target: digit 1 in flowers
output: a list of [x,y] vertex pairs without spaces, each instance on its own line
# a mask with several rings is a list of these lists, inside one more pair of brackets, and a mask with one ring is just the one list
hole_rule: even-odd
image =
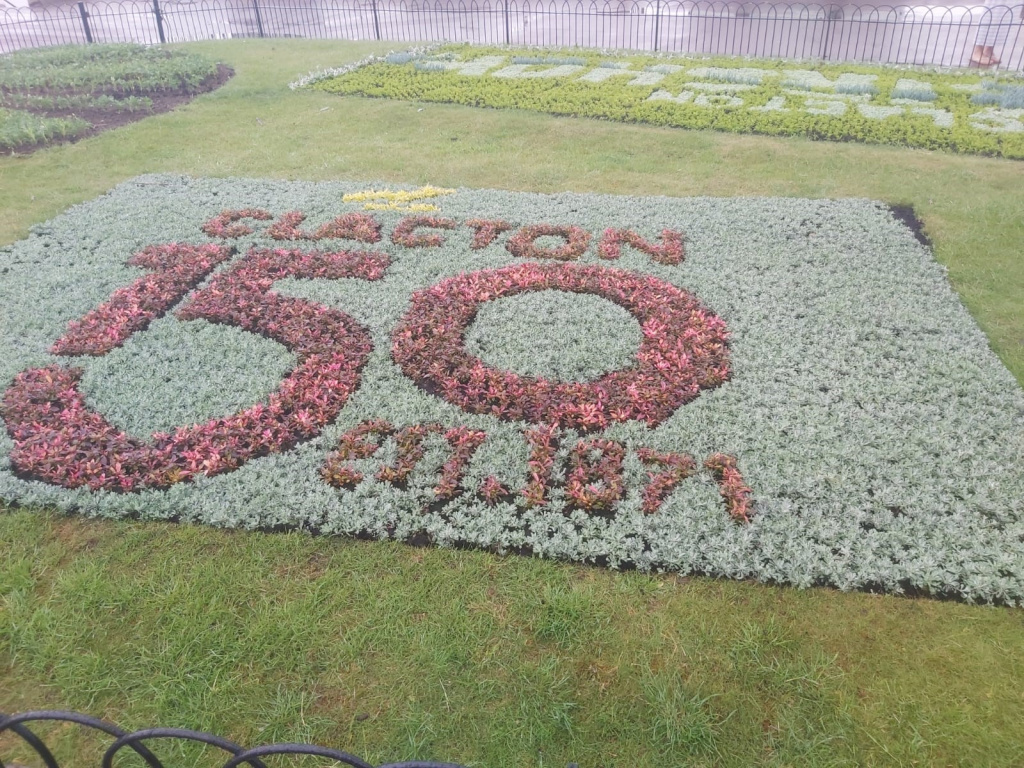
[[116,290],[106,302],[80,319],[70,323],[64,335],[53,344],[50,351],[55,354],[101,356],[121,345],[134,333],[145,330],[152,321],[163,316],[193,288],[209,275],[217,265],[228,259],[234,252],[235,248],[215,245],[170,244],[150,246],[128,259],[127,265],[149,268],[153,273],[139,278],[129,286]]

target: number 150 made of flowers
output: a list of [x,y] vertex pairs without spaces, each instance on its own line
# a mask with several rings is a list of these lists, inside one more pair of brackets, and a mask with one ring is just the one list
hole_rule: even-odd
[[[643,420],[652,427],[705,390],[728,380],[728,334],[723,322],[686,292],[653,277],[600,266],[572,264],[586,240],[576,229],[542,224],[521,228],[507,245],[522,263],[458,276],[414,295],[410,312],[394,332],[393,358],[418,385],[472,413],[490,412],[502,419],[535,424],[524,433],[532,448],[527,483],[515,494],[491,476],[476,491],[488,504],[518,495],[530,507],[546,504],[561,427],[590,433],[615,421]],[[102,356],[173,309],[177,318],[232,325],[280,343],[297,356],[298,364],[268,399],[235,414],[141,440],[125,434],[88,406],[78,387],[82,369],[57,364],[20,372],[0,400],[0,414],[14,443],[10,462],[17,475],[65,487],[123,493],[172,485],[235,470],[251,459],[284,451],[315,436],[335,420],[357,386],[373,345],[369,331],[344,312],[270,290],[283,278],[381,280],[391,260],[381,252],[254,249],[223,271],[214,271],[236,253],[233,246],[173,244],[146,247],[126,262],[149,272],[67,327],[50,351],[61,356]],[[466,355],[460,337],[480,301],[527,291],[550,289],[599,295],[623,306],[639,320],[644,337],[634,365],[591,383],[556,384],[491,369]],[[453,450],[434,491],[441,501],[460,495],[463,470],[486,435],[471,430],[427,425],[398,428],[373,420],[346,434],[323,468],[324,480],[342,489],[362,480],[351,461],[373,456],[383,439],[395,439],[398,461],[377,471],[377,479],[401,486],[419,460],[428,434],[442,434]],[[624,495],[622,443],[590,438],[571,448],[565,492],[571,506],[594,512],[610,511]],[[642,492],[644,511],[654,513],[677,485],[699,469],[688,455],[639,449],[636,456],[652,470]],[[665,263],[681,263],[683,234],[665,230],[658,246],[629,230],[605,230],[602,257],[615,259],[624,244]],[[718,484],[731,517],[748,520],[751,496],[732,457],[716,453],[700,465]],[[347,214],[329,223],[318,237],[377,242],[380,224],[365,214]],[[202,227],[208,235],[230,238],[244,234],[242,220],[268,220],[270,213],[250,209],[224,213]],[[450,229],[455,223],[413,217],[396,226],[396,239],[408,247],[438,247],[435,236],[411,235],[419,227]],[[485,247],[514,226],[504,221],[467,221],[477,233],[473,247]],[[278,237],[300,239],[301,213],[281,216]],[[535,249],[533,239],[550,234],[563,235],[568,245],[557,249]],[[502,403],[495,413],[494,392]]]

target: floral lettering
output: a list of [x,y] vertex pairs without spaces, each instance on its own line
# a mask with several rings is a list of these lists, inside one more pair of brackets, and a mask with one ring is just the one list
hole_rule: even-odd
[[190,290],[205,278],[216,266],[234,254],[234,248],[212,245],[200,246],[177,244],[148,247],[128,260],[127,264],[152,269],[156,273],[139,278],[131,286],[116,290],[108,301],[79,320],[70,323],[66,332],[51,348],[52,354],[100,356],[121,345],[134,333],[146,329],[152,321],[161,317]]
[[344,313],[300,299],[282,296],[269,291],[275,281],[287,277],[318,279],[358,278],[380,280],[389,263],[387,255],[374,253],[271,251],[255,250],[228,272],[217,275],[176,314],[182,320],[199,319],[232,325],[277,341],[297,355],[299,363],[265,404],[260,403],[234,415],[191,427],[180,427],[172,434],[156,433],[148,443],[125,435],[88,407],[77,386],[82,371],[54,365],[22,372],[3,396],[0,413],[15,444],[9,458],[18,474],[69,488],[83,487],[121,492],[168,487],[201,474],[211,476],[236,469],[252,458],[284,451],[314,436],[336,417],[358,384],[360,371],[373,347],[369,332]]
[[420,235],[413,234],[417,228],[455,229],[457,225],[453,219],[425,216],[416,216],[403,219],[395,228],[392,234],[392,240],[395,244],[410,247],[438,247],[444,244],[444,239],[441,235],[436,233]]
[[269,220],[273,218],[272,214],[262,209],[249,208],[240,210],[226,210],[200,227],[205,234],[212,237],[229,238],[238,238],[253,232],[252,228],[246,224],[236,223],[245,219],[260,220]]
[[[576,226],[561,226],[546,224],[539,224],[523,227],[507,240],[506,248],[513,255],[521,258],[538,259],[551,259],[565,261],[576,260],[586,251],[591,238],[590,234]],[[542,236],[558,236],[566,240],[566,244],[556,248],[543,248],[535,245],[535,241]]]
[[553,424],[525,431],[525,436],[532,448],[528,463],[528,482],[520,492],[528,507],[544,506],[547,502],[547,489],[551,479],[551,474],[558,447],[559,428]]
[[[340,488],[354,488],[364,477],[350,461],[371,458],[380,449],[380,440],[390,436],[394,436],[398,455],[394,464],[382,466],[375,475],[379,481],[401,486],[407,483],[409,476],[424,454],[423,440],[430,434],[443,434],[451,449],[451,455],[442,467],[439,480],[434,490],[437,499],[450,500],[462,492],[461,483],[471,458],[486,438],[485,432],[461,427],[447,429],[436,423],[408,426],[398,430],[384,420],[375,420],[362,423],[342,436],[337,450],[328,456],[321,470],[321,476],[330,485]],[[376,438],[376,442],[369,442],[370,437]]]
[[648,482],[642,493],[642,507],[645,514],[653,514],[659,510],[663,502],[672,492],[678,484],[696,472],[696,463],[692,457],[685,454],[657,452],[647,448],[640,448],[637,453],[641,461],[645,464],[665,468],[660,472],[648,472]]
[[[570,457],[570,467],[566,489],[567,494],[575,507],[590,511],[610,512],[625,493],[622,468],[626,450],[623,444],[612,440],[597,439],[586,441],[578,441]],[[598,454],[597,459],[592,454]]]
[[[683,290],[653,277],[597,266],[529,263],[457,276],[413,294],[410,309],[392,334],[392,357],[405,373],[422,388],[471,413],[489,414],[505,420],[557,425],[587,431],[603,429],[612,423],[637,419],[654,427],[704,390],[718,386],[729,377],[728,333],[723,322]],[[641,326],[643,339],[634,365],[589,382],[555,382],[491,368],[465,350],[464,335],[481,302],[530,291],[549,289],[597,295],[617,303],[635,316]]]
[[472,219],[465,222],[467,226],[475,230],[474,237],[470,247],[475,250],[484,248],[492,243],[497,237],[501,233],[512,229],[514,225],[503,220],[494,220]]
[[667,229],[662,230],[661,238],[662,244],[657,245],[645,239],[634,231],[626,229],[615,229],[609,228],[604,231],[598,247],[598,254],[602,259],[615,260],[621,256],[621,245],[624,243],[652,257],[655,262],[670,265],[679,265],[685,258],[684,233]]
[[745,483],[741,474],[738,469],[735,457],[719,453],[711,456],[705,462],[705,467],[711,471],[720,489],[720,493],[726,504],[728,512],[733,519],[739,522],[749,522],[752,490]]

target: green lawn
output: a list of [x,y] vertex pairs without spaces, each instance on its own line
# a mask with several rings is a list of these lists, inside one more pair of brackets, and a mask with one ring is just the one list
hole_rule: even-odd
[[[394,544],[63,518],[36,510],[8,510],[0,519],[0,711],[69,706],[132,726],[175,725],[213,730],[242,742],[301,739],[347,749],[371,760],[442,759],[483,766],[680,766],[1024,765],[1024,612],[925,600],[625,573],[475,552],[414,549]],[[866,197],[914,205],[951,280],[1009,368],[1024,382],[1024,216],[1024,163],[868,146],[694,132],[453,106],[374,101],[287,90],[286,84],[307,71],[388,50],[389,45],[295,41],[233,41],[187,46],[228,62],[238,74],[227,86],[180,109],[71,145],[0,159],[0,245],[25,236],[29,227],[136,174],[159,171],[304,179],[348,179],[541,191],[569,190],[629,194]],[[99,745],[60,728],[56,740],[65,756]],[[10,737],[0,737],[0,757],[9,756]]]

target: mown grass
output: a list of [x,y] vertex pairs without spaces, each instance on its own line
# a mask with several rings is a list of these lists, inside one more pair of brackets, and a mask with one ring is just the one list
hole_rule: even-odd
[[[133,726],[174,725],[210,729],[244,742],[299,739],[339,746],[378,761],[433,757],[484,766],[611,765],[852,766],[944,765],[1011,766],[1024,763],[1024,615],[1021,611],[906,598],[625,573],[475,552],[422,550],[395,544],[64,518],[38,509],[0,513],[0,710],[72,706]],[[80,142],[20,158],[0,158],[0,243],[23,237],[29,227],[138,173],[158,171],[312,179],[330,178],[629,194],[859,196],[915,205],[954,284],[1008,366],[1024,381],[1024,264],[1021,163],[895,149],[701,133],[448,106],[407,104],[286,91],[285,84],[307,70],[388,50],[380,44],[237,41],[188,46],[228,62],[238,73],[225,87],[175,111]],[[97,743],[57,728],[59,749],[82,764]],[[192,751],[178,765],[200,764]]]
[[[18,511],[2,518],[0,541],[9,555],[0,576],[5,600],[0,632],[8,663],[0,704],[9,710],[61,704],[104,714],[135,726],[160,723],[212,729],[242,741],[309,739],[350,749],[374,760],[441,757],[478,765],[650,765],[663,764],[836,766],[914,764],[1013,765],[1020,754],[1021,621],[1018,612],[929,601],[639,575],[478,553],[411,549],[401,545],[316,539],[297,534],[233,533],[177,526],[71,520]],[[62,731],[65,749],[83,747]]]

